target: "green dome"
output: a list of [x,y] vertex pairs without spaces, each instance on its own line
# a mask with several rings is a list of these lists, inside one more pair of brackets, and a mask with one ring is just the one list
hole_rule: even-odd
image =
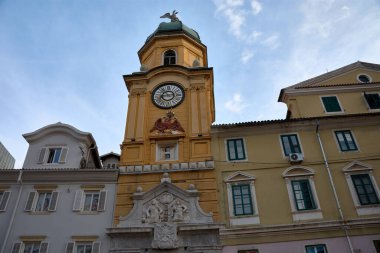
[[168,23],[164,22],[160,23],[160,24],[156,30],[147,38],[146,43],[156,35],[163,34],[171,34],[184,33],[188,35],[194,39],[200,42],[201,42],[199,34],[194,30],[190,28],[185,25],[180,21],[173,21],[175,22],[170,22]]

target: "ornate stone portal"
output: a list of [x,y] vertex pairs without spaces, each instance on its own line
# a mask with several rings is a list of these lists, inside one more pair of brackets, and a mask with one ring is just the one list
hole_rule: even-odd
[[116,227],[108,229],[108,234],[112,239],[112,244],[110,252],[165,252],[169,250],[172,252],[197,252],[212,253],[221,252],[221,248],[219,240],[219,224],[213,223],[212,214],[203,212],[199,205],[198,198],[198,192],[193,185],[189,185],[189,189],[185,191],[172,184],[168,174],[165,173],[159,185],[147,192],[143,192],[140,186],[133,195],[134,203],[133,209],[127,216],[119,218],[119,223]]

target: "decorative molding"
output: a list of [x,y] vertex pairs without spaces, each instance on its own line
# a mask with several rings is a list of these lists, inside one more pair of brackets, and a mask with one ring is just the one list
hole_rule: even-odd
[[101,190],[105,188],[105,185],[103,184],[98,184],[96,185],[90,184],[86,185],[82,185],[81,186],[80,185],[81,189],[86,190]]
[[131,96],[143,95],[146,94],[147,90],[146,88],[133,88],[132,90],[131,88],[130,95]]
[[71,239],[75,241],[95,241],[100,237],[96,235],[87,235],[85,236],[71,236]]
[[22,241],[42,241],[46,239],[48,237],[45,235],[33,235],[29,236],[30,235],[26,236],[21,236],[18,238]]
[[191,162],[185,162],[177,163],[179,162],[167,163],[154,164],[134,165],[120,166],[120,174],[139,174],[158,173],[174,171],[180,171],[203,170],[211,170],[215,168],[215,163],[211,160],[205,160],[207,161]]
[[34,189],[36,189],[38,191],[44,191],[53,190],[57,189],[58,185],[54,184],[37,184],[39,185],[34,185]]

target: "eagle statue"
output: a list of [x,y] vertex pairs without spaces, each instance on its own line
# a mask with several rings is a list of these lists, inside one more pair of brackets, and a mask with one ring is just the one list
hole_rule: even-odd
[[172,21],[170,22],[174,22],[179,21],[178,17],[175,15],[179,13],[178,12],[177,13],[175,9],[172,13],[171,15],[169,12],[161,16],[160,18],[168,18]]

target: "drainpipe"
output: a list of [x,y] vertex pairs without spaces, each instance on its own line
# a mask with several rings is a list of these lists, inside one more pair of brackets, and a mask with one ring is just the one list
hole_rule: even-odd
[[18,208],[22,191],[23,187],[22,180],[22,176],[23,170],[21,169],[18,176],[17,182],[20,186],[15,206],[12,213],[10,220],[5,237],[4,236],[3,244],[1,249],[1,253],[5,253],[5,249],[8,238],[11,231],[16,213],[16,212]]
[[[337,208],[338,208],[340,218],[344,224],[345,222],[345,221],[343,213],[339,200],[336,190],[331,173],[327,159],[326,154],[325,154],[321,138],[320,139],[319,128],[319,122],[317,119],[316,123],[317,125],[316,130],[316,134],[320,147],[323,157],[325,165],[326,171],[327,169],[330,185],[333,191],[334,196]],[[344,226],[343,225],[343,229],[345,233],[345,234],[351,253],[354,253],[353,247],[346,227]]]

